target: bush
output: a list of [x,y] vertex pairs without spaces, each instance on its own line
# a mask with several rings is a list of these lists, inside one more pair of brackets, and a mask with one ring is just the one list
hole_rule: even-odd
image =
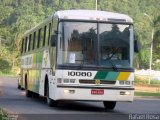
[[11,71],[11,67],[8,61],[1,59],[0,60],[0,71],[3,73],[9,73]]
[[[147,85],[149,82],[149,76],[135,76],[135,83],[138,84],[143,85]],[[151,76],[150,80],[150,84],[157,84],[155,85],[160,84],[160,80],[155,80],[153,76]]]
[[138,84],[148,84],[148,77],[146,76],[135,76],[135,83]]

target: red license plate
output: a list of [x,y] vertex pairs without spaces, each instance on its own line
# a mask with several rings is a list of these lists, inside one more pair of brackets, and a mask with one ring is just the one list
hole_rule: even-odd
[[104,94],[104,90],[92,89],[91,92],[92,95],[103,95]]

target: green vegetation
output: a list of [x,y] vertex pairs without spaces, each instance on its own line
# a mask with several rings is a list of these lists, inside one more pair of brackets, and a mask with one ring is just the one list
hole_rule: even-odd
[[[135,76],[135,84],[136,84],[139,85],[137,84],[142,85],[147,85],[149,82],[149,76]],[[150,85],[158,85],[159,84],[160,86],[160,80],[155,80],[153,76],[151,76],[150,81]]]
[[135,92],[135,96],[149,96],[160,97],[160,93],[156,93],[146,92]]
[[[20,66],[20,62],[19,57],[20,53],[21,39],[25,31],[35,26],[54,12],[58,10],[73,9],[95,9],[95,0],[23,0],[25,1],[17,0],[0,0],[0,39],[0,74],[8,74],[13,73],[17,74],[18,68],[16,68]],[[122,13],[127,14],[133,18],[135,26],[135,39],[137,39],[141,42],[142,46],[141,52],[135,55],[135,68],[142,68],[146,69],[149,68],[150,45],[151,41],[151,33],[153,26],[155,31],[154,30],[153,51],[153,61],[152,68],[159,70],[160,68],[160,57],[159,53],[160,45],[160,9],[159,4],[160,6],[160,0],[98,0],[98,10],[108,11]],[[144,15],[144,12],[148,14],[150,18]]]
[[4,111],[4,110],[0,108],[0,120],[4,120],[4,116],[6,119],[7,116]]

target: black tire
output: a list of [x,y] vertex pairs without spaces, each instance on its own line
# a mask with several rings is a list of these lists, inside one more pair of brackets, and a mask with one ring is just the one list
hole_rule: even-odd
[[113,110],[114,109],[116,105],[116,101],[103,101],[103,102],[105,109],[109,110]]
[[49,97],[49,84],[47,84],[47,93],[46,91],[47,95],[47,102],[48,106],[52,107],[56,107],[58,105],[58,101],[53,100],[50,98]]
[[18,89],[22,90],[21,89],[21,87],[18,83]]
[[32,97],[32,92],[28,90],[28,89],[27,76],[26,74],[25,79],[25,85],[26,97]]
[[26,97],[32,97],[32,92],[28,90],[26,90]]
[[37,93],[32,93],[34,99],[35,98],[39,98],[39,94]]

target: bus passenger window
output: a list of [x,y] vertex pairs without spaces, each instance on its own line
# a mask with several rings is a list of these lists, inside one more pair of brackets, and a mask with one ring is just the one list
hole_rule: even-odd
[[32,39],[32,34],[29,35],[29,40],[28,51],[30,51]]
[[49,25],[49,29],[47,30],[48,38],[47,36],[48,42],[48,46],[49,44],[50,37],[51,31],[51,22]]
[[37,47],[38,49],[40,45],[40,41],[41,29],[39,29],[38,36]]
[[35,42],[35,48],[38,48],[38,31],[36,31],[36,35]]
[[23,53],[23,49],[24,39],[22,39],[21,48],[21,55]]
[[34,32],[33,39],[33,44],[32,49],[33,51],[36,45],[36,39],[35,41],[36,36],[36,32]]
[[43,42],[43,46],[47,45],[46,42],[46,30],[47,26],[45,26],[44,29],[44,33]]
[[41,29],[40,36],[40,43],[39,47],[42,48],[43,46],[44,33],[44,29]]
[[23,53],[25,53],[25,39],[23,39]]
[[49,26],[47,24],[46,29],[46,36],[45,45],[48,46],[49,45],[48,41],[49,37],[48,39],[49,35]]
[[25,42],[25,52],[27,52],[28,42],[28,37],[26,37]]

